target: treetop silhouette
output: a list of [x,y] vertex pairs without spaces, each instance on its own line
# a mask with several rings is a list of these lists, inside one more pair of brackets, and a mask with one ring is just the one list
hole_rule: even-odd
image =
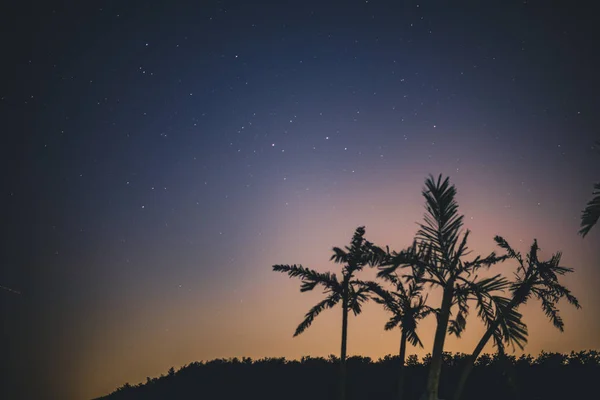
[[351,241],[351,245],[344,248],[334,247],[330,260],[342,265],[341,280],[338,279],[335,273],[322,273],[306,268],[301,265],[273,265],[273,271],[286,273],[291,277],[297,277],[301,279],[301,292],[311,291],[318,286],[322,286],[326,298],[315,305],[307,312],[304,319],[296,329],[294,336],[301,334],[311,325],[315,317],[328,308],[332,308],[341,303],[342,311],[342,329],[340,367],[340,398],[344,400],[346,396],[346,365],[347,343],[348,315],[350,310],[355,316],[361,313],[363,303],[369,300],[369,293],[380,286],[374,282],[366,282],[355,278],[355,274],[368,265],[374,265],[379,258],[379,254],[375,251],[375,246],[364,238],[365,229],[362,225],[356,229]]
[[[450,184],[449,176],[442,180],[442,174],[436,179],[430,175],[426,180],[422,193],[425,200],[425,214],[412,246],[398,253],[394,253],[385,267],[377,275],[383,277],[394,272],[399,268],[411,267],[415,271],[412,276],[419,276],[421,281],[433,287],[439,287],[443,290],[442,303],[436,311],[437,321],[429,373],[423,400],[437,400],[443,354],[446,332],[459,336],[466,327],[466,317],[469,311],[468,301],[472,300],[492,302],[494,292],[503,290],[509,286],[507,280],[499,275],[479,280],[476,274],[479,269],[486,268],[505,260],[506,256],[498,256],[493,252],[485,257],[478,256],[470,260],[463,259],[470,254],[467,244],[470,230],[462,231],[464,216],[458,213],[458,204],[455,198],[457,193],[455,186]],[[450,320],[454,305],[458,308],[455,318]],[[481,312],[480,316],[486,316],[486,312]],[[480,308],[489,307],[482,304]]]
[[[549,260],[543,261],[538,258],[539,247],[536,239],[524,260],[521,253],[513,249],[504,238],[496,235],[495,240],[499,247],[505,250],[510,259],[517,261],[517,269],[515,273],[515,279],[510,285],[509,290],[512,295],[511,300],[502,299],[502,306],[498,307],[494,322],[488,325],[488,329],[477,345],[471,356],[467,358],[455,391],[454,400],[460,400],[468,377],[475,361],[490,338],[498,334],[523,348],[525,331],[518,330],[520,325],[516,324],[517,329],[506,326],[506,321],[511,321],[521,315],[516,310],[521,305],[526,304],[529,299],[534,298],[540,301],[542,309],[553,325],[562,332],[565,327],[556,304],[563,299],[578,309],[581,307],[576,297],[564,286],[559,281],[560,276],[573,272],[572,268],[565,267],[560,265],[562,253],[558,251],[552,255]],[[501,344],[498,351],[504,352]]]

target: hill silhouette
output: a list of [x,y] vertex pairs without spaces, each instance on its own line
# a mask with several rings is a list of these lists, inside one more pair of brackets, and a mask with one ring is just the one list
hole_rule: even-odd
[[[332,355],[327,358],[315,357],[304,357],[300,360],[287,360],[283,358],[267,358],[256,360],[248,358],[218,359],[206,362],[194,362],[177,370],[170,368],[166,374],[136,385],[125,384],[112,393],[97,399],[114,400],[155,399],[299,399],[336,399],[338,387],[339,359]],[[567,354],[543,352],[536,357],[525,355],[518,357],[507,355],[503,358],[497,354],[484,354],[478,358],[464,394],[465,399],[519,399],[537,400],[587,398],[595,398],[598,392],[597,381],[600,376],[600,351],[589,350]],[[399,356],[387,356],[376,361],[368,357],[354,356],[347,359],[348,399],[391,399],[397,394],[396,382],[399,364]],[[419,399],[427,376],[427,368],[431,358],[428,354],[421,361],[414,354],[406,359],[404,390],[405,399]],[[450,398],[466,356],[465,354],[444,352],[440,388],[440,398]]]

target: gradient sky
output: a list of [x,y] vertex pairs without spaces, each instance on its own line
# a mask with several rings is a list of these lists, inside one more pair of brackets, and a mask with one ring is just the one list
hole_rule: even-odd
[[[324,1],[173,1],[15,2],[0,9],[3,76],[0,86],[2,227],[0,285],[20,291],[21,295],[1,289],[3,372],[25,398],[83,399],[106,394],[127,381],[136,383],[192,361],[235,356],[323,356],[339,352],[341,312],[328,310],[298,339],[291,336],[304,314],[320,297],[320,292],[300,294],[299,282],[271,271],[272,264],[299,263],[322,271],[340,268],[328,262],[332,246],[347,245],[356,226],[365,225],[369,240],[398,250],[410,244],[423,213],[422,186],[428,173],[449,175],[458,188],[458,198],[475,254],[494,250],[493,235],[500,234],[524,253],[536,237],[545,255],[562,249],[564,264],[577,270],[564,281],[580,299],[582,311],[563,305],[566,332],[555,330],[535,303],[524,308],[530,334],[526,352],[600,349],[600,227],[584,239],[577,235],[580,214],[600,176],[600,158],[592,149],[599,125],[597,22],[590,9],[572,7],[568,2],[514,1],[459,2],[351,0],[331,5]],[[371,304],[360,317],[350,319],[349,353],[377,357],[398,351],[399,332],[383,333],[386,314]],[[468,352],[473,348],[482,327],[473,317],[462,340],[448,339],[446,350]],[[430,318],[419,328],[426,348],[409,350],[420,355],[431,351],[434,323]],[[510,272],[515,265],[507,263],[496,270]]]

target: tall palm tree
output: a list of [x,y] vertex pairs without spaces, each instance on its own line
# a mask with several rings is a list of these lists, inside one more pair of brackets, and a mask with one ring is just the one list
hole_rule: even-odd
[[391,317],[385,325],[384,330],[391,330],[398,326],[401,330],[400,347],[399,353],[400,365],[398,380],[397,399],[402,400],[404,387],[404,368],[405,362],[407,341],[414,346],[424,347],[416,331],[418,322],[434,311],[426,305],[426,297],[422,297],[423,284],[419,276],[414,276],[413,279],[407,280],[408,287],[406,287],[399,276],[395,272],[384,276],[394,287],[396,291],[391,291],[385,290],[380,287],[375,287],[371,290],[378,296],[373,298],[375,302],[383,305],[385,309],[392,313]]
[[[496,235],[495,240],[497,244],[507,252],[508,257],[517,261],[516,279],[511,285],[510,289],[512,296],[509,302],[497,308],[495,320],[488,328],[464,366],[458,383],[454,398],[456,400],[461,398],[466,382],[476,360],[491,337],[501,333],[507,341],[514,339],[514,333],[506,329],[503,322],[508,316],[516,314],[516,309],[533,297],[540,300],[543,311],[553,324],[562,332],[565,326],[556,305],[560,300],[565,299],[577,308],[581,308],[578,301],[567,288],[559,283],[559,276],[572,272],[572,268],[560,266],[561,252],[556,252],[548,261],[543,261],[538,258],[539,247],[535,239],[525,260],[524,260],[519,252],[515,251],[502,237]],[[523,343],[517,339],[516,344]]]
[[[584,238],[597,223],[600,218],[600,182],[594,185],[594,189],[592,193],[592,199],[587,203],[586,207],[583,211],[581,217],[581,228],[579,232]],[[600,140],[595,145],[596,149],[600,152]]]
[[299,277],[302,281],[300,292],[312,291],[316,286],[322,286],[326,295],[325,299],[318,303],[307,312],[303,321],[296,329],[294,337],[305,331],[312,323],[315,317],[325,309],[332,308],[341,303],[342,311],[342,328],[340,366],[340,398],[344,400],[346,396],[346,368],[348,317],[351,310],[355,316],[362,312],[362,304],[369,299],[369,293],[380,286],[374,282],[366,282],[355,278],[355,274],[368,265],[374,265],[379,256],[375,250],[375,246],[364,238],[365,232],[365,227],[358,227],[355,231],[350,245],[342,249],[335,246],[330,260],[342,265],[341,280],[338,279],[335,273],[322,273],[306,268],[301,265],[274,265],[272,270],[286,273],[291,277]]
[[[506,283],[499,275],[477,282],[472,277],[481,267],[489,267],[505,259],[507,257],[497,257],[495,252],[484,258],[477,257],[470,261],[463,260],[469,253],[467,246],[469,231],[462,233],[463,215],[458,214],[458,205],[455,199],[456,187],[450,184],[448,177],[443,180],[441,174],[437,180],[431,175],[425,182],[425,187],[422,193],[425,199],[426,212],[415,240],[418,246],[427,250],[416,251],[414,245],[410,248],[394,255],[392,264],[379,272],[379,277],[391,273],[397,268],[409,266],[424,271],[422,281],[436,287],[440,287],[443,291],[441,307],[437,310],[437,324],[426,387],[421,400],[437,400],[442,361],[442,355],[447,331],[459,335],[466,326],[466,316],[468,312],[467,300],[471,298],[467,294],[476,288],[489,297],[491,292],[504,289]],[[458,305],[458,312],[454,320],[450,321],[453,305]],[[461,301],[455,296],[462,292]]]

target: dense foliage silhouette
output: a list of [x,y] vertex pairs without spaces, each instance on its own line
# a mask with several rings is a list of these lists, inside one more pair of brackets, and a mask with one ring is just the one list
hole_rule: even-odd
[[[326,358],[305,357],[298,361],[286,360],[282,358],[267,358],[255,361],[248,358],[220,359],[204,362],[195,362],[156,378],[147,378],[146,382],[135,385],[125,384],[101,400],[216,399],[307,400],[329,400],[337,395],[337,379],[339,359],[333,355]],[[499,400],[514,399],[516,389],[521,398],[531,400],[555,400],[582,398],[598,398],[597,380],[600,376],[600,353],[596,351],[582,351],[566,354],[543,352],[536,357],[525,355],[518,357],[507,355],[504,362],[497,354],[484,354],[479,357],[472,372],[472,376],[463,396],[467,400]],[[347,359],[349,399],[393,399],[397,394],[397,374],[399,366],[399,356],[390,356],[374,361],[367,357],[352,356]],[[418,400],[426,380],[427,367],[431,361],[430,354],[419,360],[414,354],[407,357],[405,371],[404,400]],[[450,398],[466,355],[443,352],[442,357],[442,371],[440,386],[440,398]],[[507,378],[507,369],[517,379],[512,388]]]

